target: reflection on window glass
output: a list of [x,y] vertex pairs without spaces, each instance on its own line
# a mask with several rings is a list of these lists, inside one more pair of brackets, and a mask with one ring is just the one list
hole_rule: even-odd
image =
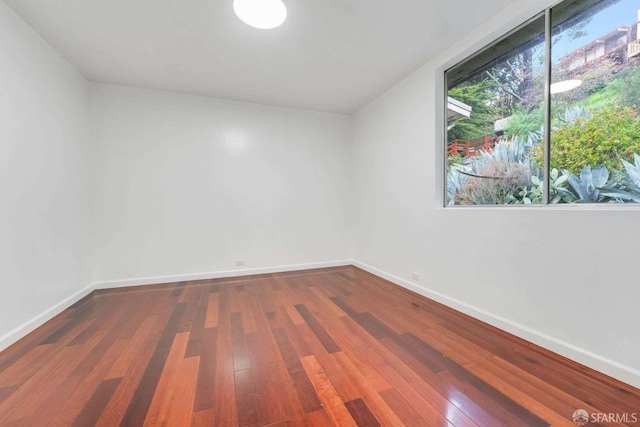
[[640,45],[639,36],[640,1],[636,0],[601,1],[587,9],[567,17],[565,13],[552,14],[552,61],[550,167],[561,182],[551,181],[550,198],[551,203],[575,203],[639,202],[640,197],[640,119],[638,115],[640,100]]
[[544,118],[544,66],[545,62],[544,17],[540,17],[474,57],[455,67],[447,72],[447,205],[493,205],[542,203],[542,163],[538,164],[538,154],[542,152],[542,129]]

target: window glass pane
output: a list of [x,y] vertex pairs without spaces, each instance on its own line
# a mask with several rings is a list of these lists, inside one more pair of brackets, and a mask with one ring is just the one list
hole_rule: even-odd
[[597,2],[566,2],[552,9],[551,137],[550,144],[551,187],[549,200],[553,203],[627,203],[640,201],[640,121],[638,106],[640,102],[640,46],[639,35],[640,0],[609,1]]
[[542,127],[544,119],[544,64],[545,58],[544,17],[540,16],[486,49],[452,68],[446,72],[447,92],[447,205],[493,205],[542,203]]

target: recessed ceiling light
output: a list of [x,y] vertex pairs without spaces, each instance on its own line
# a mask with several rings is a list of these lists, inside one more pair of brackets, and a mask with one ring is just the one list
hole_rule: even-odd
[[281,25],[287,19],[287,10],[284,4],[281,0],[234,0],[233,4],[233,8],[238,18],[248,25],[260,29],[272,29]]
[[555,94],[565,92],[576,88],[582,84],[582,80],[566,80],[551,84],[550,89],[550,94]]

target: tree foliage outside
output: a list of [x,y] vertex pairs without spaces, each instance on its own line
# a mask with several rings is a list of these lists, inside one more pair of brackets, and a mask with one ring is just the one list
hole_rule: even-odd
[[472,113],[470,117],[458,119],[455,124],[448,132],[448,141],[452,141],[456,139],[463,140],[476,140],[480,139],[485,135],[493,133],[494,129],[494,123],[499,117],[495,108],[491,103],[493,85],[489,80],[485,79],[478,82],[465,82],[449,90],[447,95],[472,107]]
[[494,105],[499,110],[502,117],[508,117],[520,110],[529,112],[536,108],[544,100],[544,93],[541,89],[544,82],[543,64],[544,54],[544,45],[540,43],[515,53],[508,58],[485,71],[486,76],[495,84],[494,99]]
[[[515,51],[509,56],[479,71],[476,75],[468,77],[465,81],[448,90],[448,96],[472,106],[471,117],[457,120],[448,133],[448,142],[456,139],[466,141],[476,141],[494,133],[494,125],[497,120],[508,118],[516,114],[520,114],[524,117],[539,108],[544,98],[544,93],[542,89],[544,76],[542,67],[544,55],[544,46],[541,40],[536,38],[525,42],[521,48]],[[532,126],[526,126],[528,130]]]
[[540,132],[542,129],[544,121],[544,109],[543,105],[541,105],[529,112],[519,109],[512,115],[505,129],[505,135],[509,138],[520,136],[525,136],[533,132]]

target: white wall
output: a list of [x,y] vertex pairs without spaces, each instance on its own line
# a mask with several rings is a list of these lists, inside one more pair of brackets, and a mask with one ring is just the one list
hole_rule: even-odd
[[97,282],[114,281],[101,286],[147,282],[169,280],[166,276],[199,275],[237,269],[234,261],[243,259],[248,270],[349,260],[351,256],[348,236],[346,208],[350,179],[348,164],[350,117],[108,85],[91,84],[92,128],[97,152],[95,199],[96,227],[96,267],[94,278]]
[[[362,266],[436,299],[635,385],[640,386],[640,341],[637,328],[640,323],[638,271],[639,209],[615,211],[608,210],[464,208],[456,210],[437,208],[440,164],[436,99],[442,97],[441,75],[444,68],[545,7],[544,1],[522,1],[505,9],[487,24],[475,30],[356,115],[352,157],[354,161],[354,202],[353,223],[354,257]],[[412,271],[421,273],[422,281],[417,283],[409,279]],[[492,26],[495,30],[491,35],[484,32]]]
[[30,323],[23,328],[18,327],[47,311],[49,316],[65,306],[55,306],[89,285],[91,256],[88,179],[89,152],[88,129],[88,86],[84,79],[0,0],[0,150],[0,328],[0,348],[38,324]]

